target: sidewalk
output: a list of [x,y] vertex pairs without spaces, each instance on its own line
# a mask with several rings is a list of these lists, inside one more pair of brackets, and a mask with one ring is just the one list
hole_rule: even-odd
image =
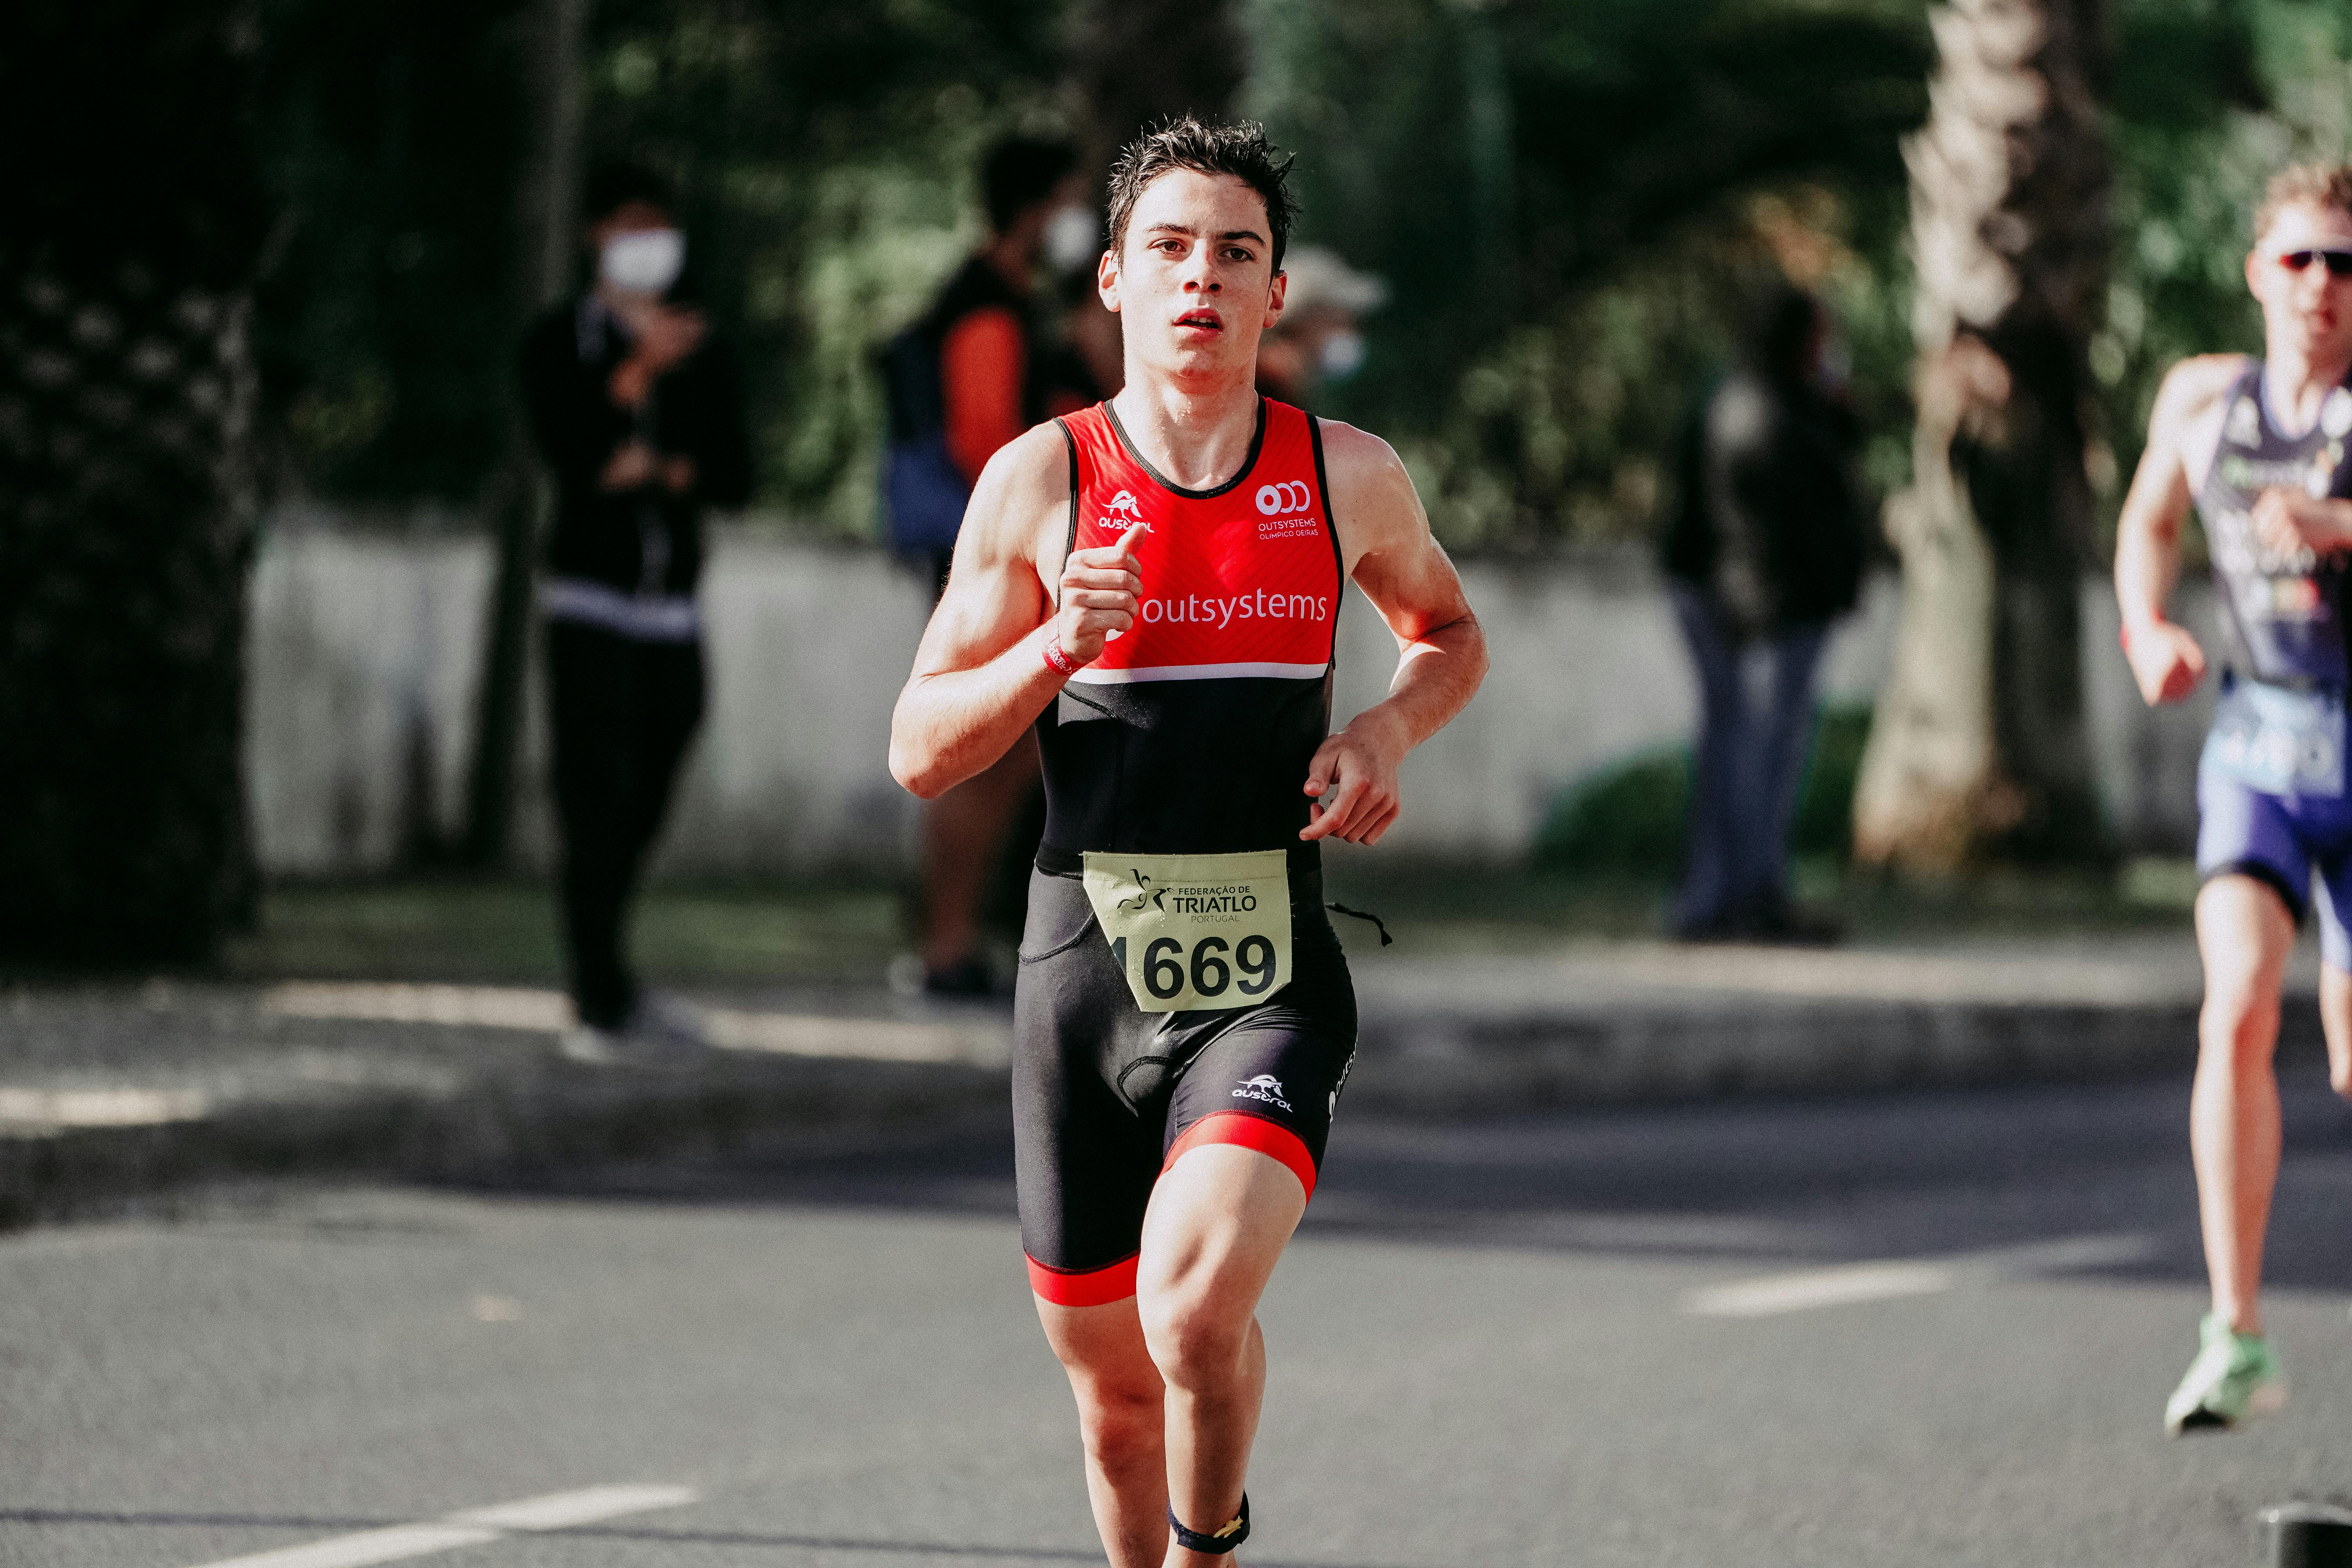
[[[507,1175],[590,1159],[725,1146],[761,1136],[818,1141],[890,1124],[1003,1113],[1010,1009],[900,999],[877,985],[810,983],[693,991],[720,1047],[702,1067],[683,1073],[579,1066],[554,1050],[568,1010],[559,993],[538,987],[349,981],[240,984],[151,981],[142,985],[21,987],[0,996],[0,1223],[21,1223],[204,1177],[373,1170],[445,1180]],[[1490,1115],[1549,1106],[1755,1092],[1807,1093],[2188,1071],[2200,983],[2192,939],[2182,931],[1959,939],[1826,951],[1581,940],[1512,954],[1402,957],[1348,933],[1364,1020],[1350,1104],[1416,1114]],[[2316,1040],[2315,956],[2306,946],[2289,978],[2288,1047],[2298,1053]]]

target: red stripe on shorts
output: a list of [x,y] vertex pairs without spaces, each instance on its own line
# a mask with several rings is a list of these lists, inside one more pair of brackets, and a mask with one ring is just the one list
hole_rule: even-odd
[[1294,1131],[1280,1124],[1245,1111],[1222,1110],[1207,1116],[1186,1130],[1170,1150],[1162,1167],[1163,1174],[1183,1153],[1205,1144],[1230,1144],[1263,1152],[1287,1166],[1300,1182],[1307,1196],[1310,1198],[1316,1184],[1317,1168],[1308,1148]]
[[1139,1258],[1135,1254],[1100,1269],[1083,1271],[1055,1269],[1024,1255],[1033,1293],[1048,1301],[1061,1306],[1080,1307],[1105,1305],[1135,1296]]

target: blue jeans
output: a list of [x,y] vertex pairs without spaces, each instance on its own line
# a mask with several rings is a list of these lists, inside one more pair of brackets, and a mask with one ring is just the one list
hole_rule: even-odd
[[1813,726],[1812,682],[1827,636],[1826,624],[1788,630],[1740,644],[1726,631],[1705,595],[1679,582],[1670,584],[1676,616],[1691,653],[1702,694],[1702,725],[1694,762],[1684,877],[1672,911],[1675,930],[1688,934],[1761,929],[1781,919],[1789,906],[1789,837]]

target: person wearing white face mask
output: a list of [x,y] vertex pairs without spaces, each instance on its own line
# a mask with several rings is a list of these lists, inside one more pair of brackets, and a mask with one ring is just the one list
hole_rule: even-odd
[[644,169],[600,168],[589,181],[586,240],[597,271],[593,288],[537,322],[521,347],[520,374],[531,428],[554,480],[558,502],[539,600],[546,624],[553,791],[562,843],[562,912],[577,1028],[564,1038],[567,1054],[593,1061],[677,1048],[695,1033],[685,1010],[642,994],[625,955],[627,907],[705,700],[697,587],[702,565],[701,513],[704,506],[740,507],[748,497],[751,467],[736,369],[697,310],[676,300],[688,248],[667,186]]
[[1388,292],[1383,280],[1353,269],[1339,253],[1324,247],[1300,247],[1287,256],[1285,268],[1289,280],[1285,309],[1279,321],[1261,338],[1256,382],[1271,396],[1303,407],[1310,405],[1314,393],[1323,385],[1349,380],[1362,365],[1367,352],[1360,320],[1381,307]]
[[[1042,266],[1058,274],[1090,268],[1101,251],[1100,226],[1069,144],[1014,136],[992,149],[981,169],[991,237],[950,280],[929,313],[886,345],[880,356],[888,395],[890,434],[885,481],[892,550],[929,579],[935,596],[945,581],[970,488],[994,452],[1044,419],[1089,405],[1103,395],[1084,359],[1038,332],[1034,279]],[[998,765],[931,804],[926,815],[921,952],[922,989],[936,994],[987,994],[998,987],[982,948],[982,917],[1003,858],[1034,846],[1008,844],[1022,816],[1038,816],[1038,771],[1033,748],[1015,747]]]

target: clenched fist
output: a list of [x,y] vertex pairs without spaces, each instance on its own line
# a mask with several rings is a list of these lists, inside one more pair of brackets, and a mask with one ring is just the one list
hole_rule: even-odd
[[1115,544],[1070,552],[1059,579],[1058,607],[1055,619],[1056,637],[1066,656],[1083,666],[1100,656],[1108,639],[1133,627],[1139,616],[1139,570],[1131,545],[1146,525],[1139,523],[1129,528]]
[[2166,621],[2158,621],[2126,629],[2125,654],[2145,701],[2151,706],[2179,700],[2194,689],[2206,669],[2205,657],[2192,635],[2180,626]]

